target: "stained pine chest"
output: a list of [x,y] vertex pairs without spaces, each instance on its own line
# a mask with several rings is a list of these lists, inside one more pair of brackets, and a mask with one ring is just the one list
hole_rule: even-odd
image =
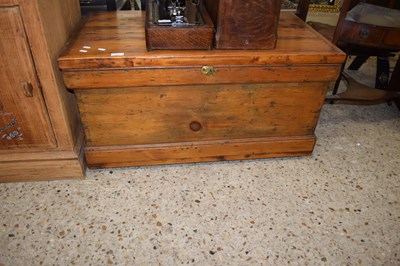
[[67,87],[75,93],[84,127],[86,141],[85,154],[89,167],[113,167],[198,162],[310,155],[313,150],[316,138],[314,133],[328,84],[337,78],[345,55],[290,12],[281,12],[276,50],[160,50],[147,52],[146,47],[144,25],[144,14],[137,12],[120,12],[118,13],[95,14],[90,17],[58,61]]

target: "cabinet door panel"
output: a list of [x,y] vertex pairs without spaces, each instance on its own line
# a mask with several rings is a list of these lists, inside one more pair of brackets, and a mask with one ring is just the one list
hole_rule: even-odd
[[56,142],[51,128],[49,119],[35,70],[18,7],[4,7],[0,9],[0,119],[0,149],[17,148],[27,148],[36,147],[45,148],[54,146]]

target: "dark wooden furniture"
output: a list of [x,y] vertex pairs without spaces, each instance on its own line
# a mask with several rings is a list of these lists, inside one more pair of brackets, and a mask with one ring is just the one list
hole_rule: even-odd
[[[83,143],[83,131],[79,121],[78,109],[75,100],[74,95],[65,89],[56,60],[65,43],[80,21],[79,3],[74,1],[54,0],[0,0],[0,70],[0,182],[31,181],[67,178],[83,178],[85,169],[82,149]],[[68,12],[68,16],[60,15],[64,12]]]
[[80,4],[83,11],[89,11],[91,7],[92,9],[90,10],[101,10],[102,7],[109,11],[124,10],[131,10],[131,1],[129,0],[80,0]]
[[131,1],[129,0],[106,0],[107,10],[111,11],[122,10],[131,10]]
[[[311,155],[316,139],[314,132],[328,84],[337,78],[346,55],[314,31],[291,12],[282,12],[281,16],[276,50],[158,50],[147,52],[145,42],[144,15],[138,12],[123,12],[119,14],[92,15],[65,53],[58,60],[67,87],[74,91],[77,98],[86,137],[85,154],[90,168],[198,162]],[[85,54],[79,52],[84,44],[93,48]]]
[[281,0],[249,0],[245,1],[237,0],[205,0],[206,7],[210,14],[216,28],[215,45],[217,49],[273,49],[276,43],[278,23],[281,5]]
[[[192,17],[201,17],[202,25],[184,26],[175,27],[169,26],[160,26],[154,21],[156,20],[154,16],[156,7],[154,6],[155,0],[147,0],[145,31],[146,37],[146,45],[148,50],[161,49],[203,49],[207,50],[212,48],[214,37],[214,26],[207,12],[201,3],[197,6],[193,4],[191,7],[192,11],[187,11],[195,14],[187,14]],[[187,5],[192,4],[189,1]],[[198,13],[194,11],[198,11],[199,16],[196,15]],[[189,10],[189,6],[185,7]]]
[[[376,56],[378,59],[375,87],[386,90],[379,90],[368,87],[354,80],[346,74],[342,77],[348,82],[348,89],[342,93],[336,95],[340,79],[337,80],[332,96],[328,97],[329,100],[336,100],[357,101],[365,103],[372,103],[390,100],[395,100],[400,96],[396,91],[400,90],[399,84],[396,86],[394,82],[388,82],[389,72],[389,68],[388,57],[393,56],[396,52],[400,50],[400,11],[394,8],[400,8],[400,1],[367,1],[375,5],[360,3],[356,0],[344,0],[341,10],[337,25],[333,26],[315,22],[309,22],[310,25],[328,39],[348,54],[357,56],[348,69],[356,70],[371,56]],[[298,16],[305,20],[307,14],[308,0],[303,0],[299,5],[297,12]],[[396,67],[400,66],[397,62]]]

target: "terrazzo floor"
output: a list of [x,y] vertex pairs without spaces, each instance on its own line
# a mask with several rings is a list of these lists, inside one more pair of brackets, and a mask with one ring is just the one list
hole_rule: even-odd
[[325,105],[317,130],[318,142],[312,157],[161,166],[89,171],[85,180],[0,184],[1,205],[0,262],[5,265],[215,265],[400,265],[400,125],[399,112],[395,107],[384,104],[376,106]]
[[[400,113],[396,107],[385,104],[369,106],[326,104],[323,108],[316,132],[318,139],[313,155],[309,157],[161,166],[88,171],[86,180],[0,184],[0,265],[8,266],[27,265],[267,265],[400,265]],[[368,79],[361,73],[360,79]]]

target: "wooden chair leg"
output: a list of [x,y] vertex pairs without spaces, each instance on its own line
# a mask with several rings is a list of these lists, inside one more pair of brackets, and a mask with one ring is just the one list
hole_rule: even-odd
[[375,88],[382,89],[386,88],[388,86],[389,76],[390,65],[389,64],[389,58],[387,57],[378,57],[377,60],[377,66],[376,75]]
[[350,70],[359,70],[360,67],[368,60],[369,56],[356,56],[356,57],[352,62],[348,68]]
[[343,72],[345,67],[345,63],[343,63],[341,69],[339,76],[335,83],[332,93],[332,95],[333,95],[337,94],[339,86],[341,81],[342,75]]
[[121,10],[131,10],[132,8],[131,1],[129,0],[127,0],[123,7],[122,6]]
[[397,99],[400,97],[400,93],[397,91],[391,91],[372,88],[360,83],[349,76],[346,72],[342,72],[343,79],[347,85],[347,88],[344,92],[326,97],[326,101],[338,101],[336,100],[356,102],[367,104],[374,104]]
[[107,10],[110,11],[115,11],[117,9],[116,0],[107,0],[106,2],[107,6]]
[[[398,91],[396,92],[400,93],[400,56],[397,61],[391,76],[387,89],[391,91]],[[396,98],[398,99],[394,99],[394,101],[399,110],[400,108],[400,98]]]

